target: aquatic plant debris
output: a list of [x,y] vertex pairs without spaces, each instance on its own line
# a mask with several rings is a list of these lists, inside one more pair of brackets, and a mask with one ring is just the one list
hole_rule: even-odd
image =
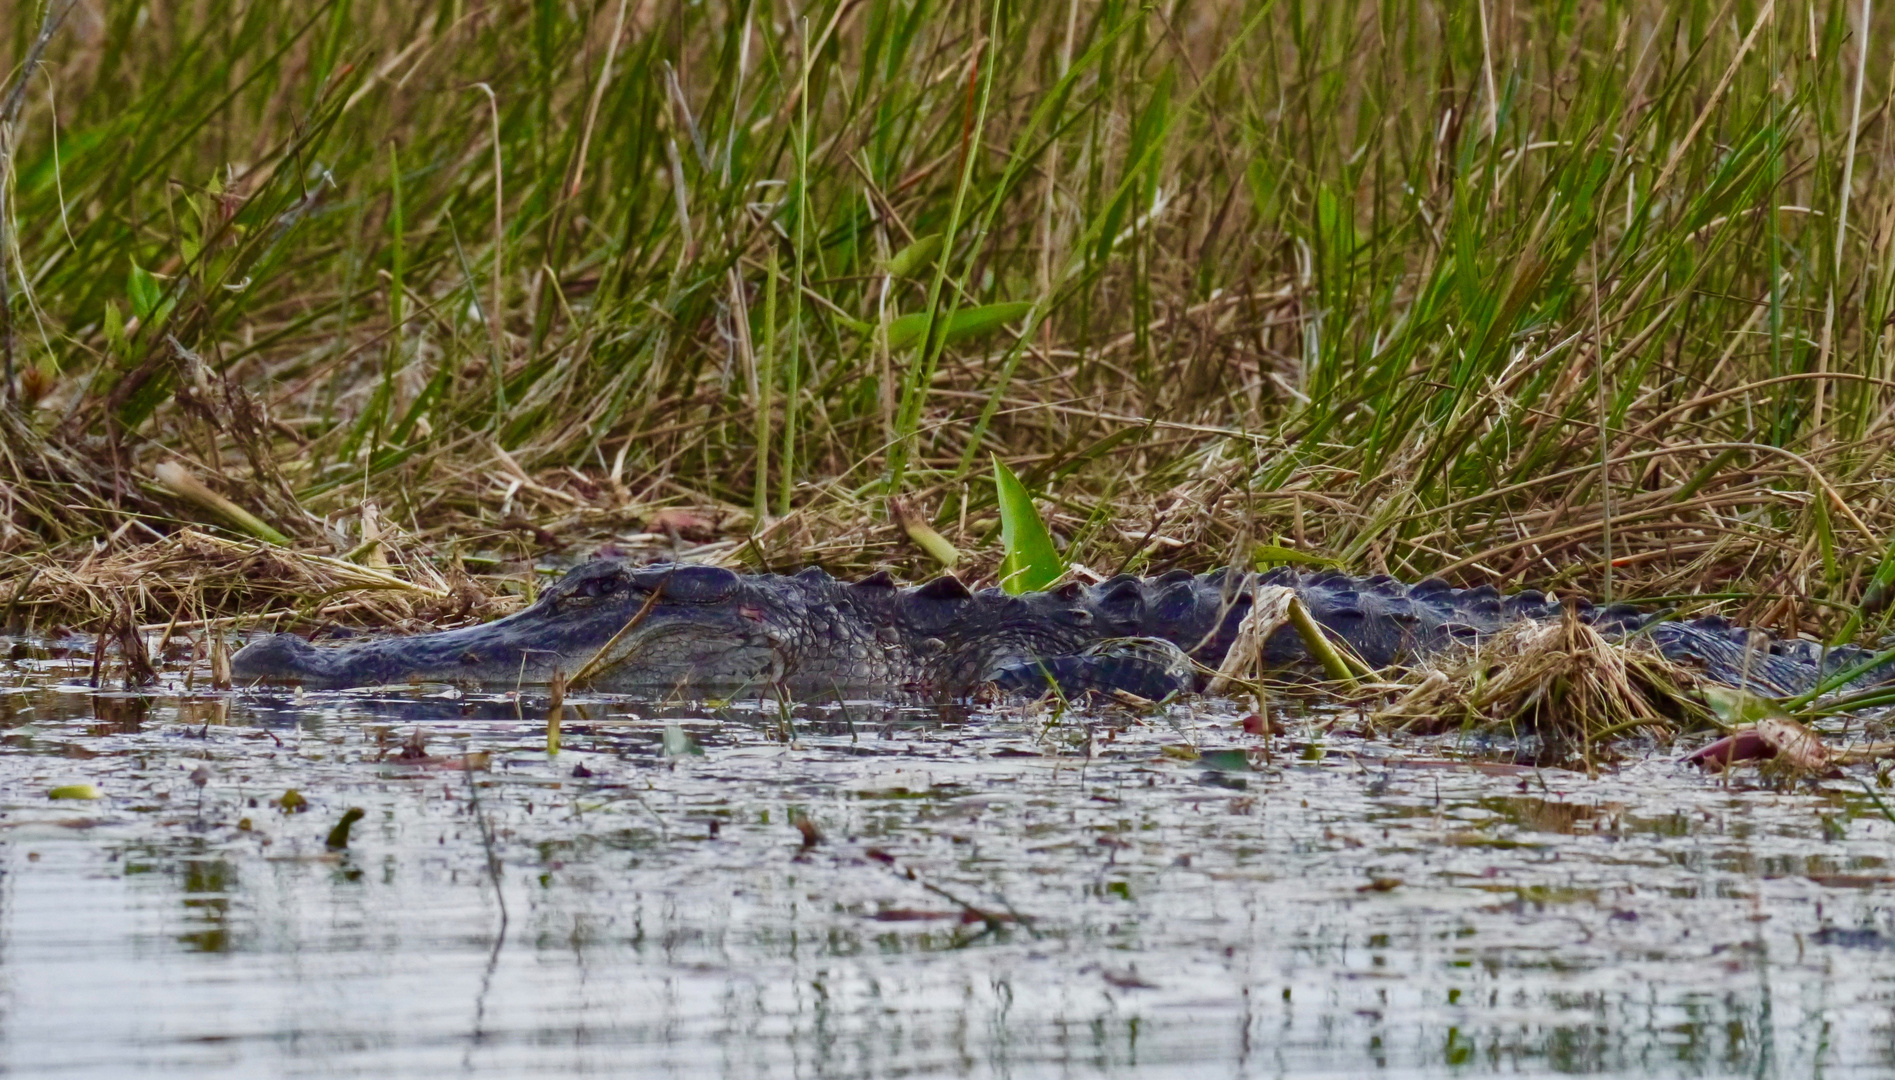
[[334,852],[348,848],[352,827],[365,816],[365,811],[358,807],[351,807],[346,811],[326,837],[325,846]]

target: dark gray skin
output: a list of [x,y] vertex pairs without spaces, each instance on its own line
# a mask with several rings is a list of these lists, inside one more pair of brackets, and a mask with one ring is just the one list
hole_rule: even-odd
[[[1014,597],[992,588],[972,593],[952,576],[904,589],[884,573],[846,584],[812,568],[793,576],[741,575],[721,568],[683,565],[636,568],[616,559],[581,564],[513,617],[461,630],[322,648],[287,633],[260,639],[237,653],[232,666],[237,680],[342,687],[427,680],[505,686],[548,683],[558,671],[570,678],[591,664],[590,684],[602,690],[651,695],[727,696],[781,691],[793,696],[963,696],[991,683],[1011,692],[1123,690],[1154,698],[1194,686],[1193,662],[1216,668],[1250,607],[1250,580],[1178,571],[1152,578],[1129,577]],[[1292,587],[1317,620],[1378,669],[1474,641],[1520,620],[1563,618],[1561,605],[1532,590],[1505,597],[1491,587],[1459,590],[1435,579],[1410,586],[1388,576],[1308,575],[1279,568],[1258,580]],[[1626,605],[1598,608],[1580,601],[1575,614],[1612,638],[1645,633],[1667,657],[1701,668],[1710,680],[1778,697],[1806,692],[1826,674],[1858,664],[1869,654],[1742,630],[1715,618],[1673,623]],[[1265,662],[1288,668],[1308,663],[1301,639],[1285,626],[1266,642]],[[1852,687],[1895,679],[1895,665],[1884,665],[1853,680]]]

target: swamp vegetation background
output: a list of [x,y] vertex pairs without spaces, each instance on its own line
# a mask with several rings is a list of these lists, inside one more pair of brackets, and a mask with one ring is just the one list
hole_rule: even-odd
[[1102,572],[1266,558],[1647,597],[1708,594],[1758,624],[1872,637],[1895,569],[1895,369],[1895,147],[1889,131],[1895,13],[1871,0],[1689,2],[992,0],[378,2],[13,0],[4,13],[4,407],[0,409],[0,623],[211,618],[290,604],[325,617],[398,622],[486,614],[547,551],[600,545],[745,565],[934,570],[911,526],[931,523],[979,577],[999,560],[991,453],[1023,478],[1071,560]]

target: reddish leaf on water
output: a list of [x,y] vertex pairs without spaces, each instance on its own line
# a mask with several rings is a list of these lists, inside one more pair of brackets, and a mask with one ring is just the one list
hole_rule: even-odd
[[965,913],[958,911],[940,911],[906,908],[892,908],[879,910],[869,917],[876,921],[889,922],[932,921],[958,920],[963,918]]
[[1752,728],[1719,739],[1688,756],[1685,761],[1699,766],[1721,769],[1742,761],[1770,759],[1776,757],[1776,749],[1770,745]]
[[1752,727],[1734,732],[1688,756],[1685,760],[1703,767],[1723,768],[1742,761],[1775,759],[1782,756],[1793,767],[1803,770],[1820,770],[1832,764],[1831,752],[1814,732],[1803,725],[1786,717],[1764,717]]
[[1245,716],[1240,725],[1245,733],[1256,736],[1282,736],[1287,734],[1287,729],[1280,724],[1259,714],[1253,713]]

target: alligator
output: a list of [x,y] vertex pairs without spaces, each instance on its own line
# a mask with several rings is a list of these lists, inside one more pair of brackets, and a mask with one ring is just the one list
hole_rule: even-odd
[[[1777,698],[1807,693],[1832,674],[1860,667],[1847,684],[1859,688],[1895,680],[1895,665],[1854,647],[1829,647],[1734,626],[1716,615],[1681,621],[1628,604],[1595,605],[1529,590],[1506,596],[1491,586],[1458,588],[1436,578],[1410,585],[1386,575],[1361,577],[1280,567],[1262,574],[1176,571],[1145,578],[1125,575],[1015,596],[994,588],[973,591],[952,575],[903,588],[886,571],[845,583],[814,567],[792,575],[744,574],[706,565],[664,564],[637,567],[615,558],[580,563],[514,615],[471,628],[321,647],[293,634],[273,634],[250,643],[233,657],[233,673],[241,683],[291,683],[328,688],[430,681],[515,686],[579,677],[600,690],[641,694],[732,697],[750,693],[781,693],[796,697],[883,696],[956,697],[990,686],[1012,693],[1122,691],[1153,699],[1198,687],[1231,648],[1260,584],[1290,587],[1319,624],[1375,669],[1441,653],[1527,619],[1579,618],[1612,640],[1642,635],[1667,657],[1697,669],[1709,680]],[[1269,634],[1260,651],[1267,666],[1289,668],[1310,663],[1298,631],[1286,625]]]

